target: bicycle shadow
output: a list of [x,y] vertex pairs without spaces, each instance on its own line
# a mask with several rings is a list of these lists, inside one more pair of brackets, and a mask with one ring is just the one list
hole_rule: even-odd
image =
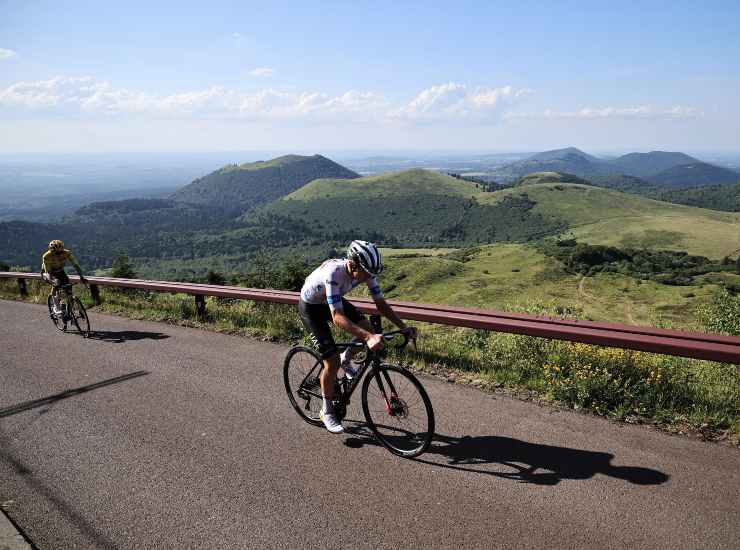
[[122,343],[128,341],[147,339],[158,340],[169,338],[170,336],[166,334],[157,332],[133,331],[102,331],[96,330],[90,332],[89,339],[99,340],[104,342],[115,343]]
[[0,418],[7,417],[40,407],[47,407],[40,412],[43,414],[49,411],[49,407],[57,402],[89,392],[100,388],[119,383],[143,376],[148,375],[150,371],[140,370],[124,375],[104,380],[84,386],[70,389],[45,397],[20,403],[0,409]]
[[[588,480],[599,474],[619,479],[638,485],[657,485],[667,482],[670,476],[660,471],[637,466],[619,466],[611,464],[615,456],[609,453],[532,443],[504,436],[467,436],[457,437],[435,434],[431,445],[424,455],[412,460],[433,466],[487,475],[529,484],[552,486],[563,480]],[[378,445],[369,430],[358,425],[350,433],[359,436],[359,440],[345,443],[351,446],[370,443]],[[443,462],[426,457],[430,455],[440,457]]]

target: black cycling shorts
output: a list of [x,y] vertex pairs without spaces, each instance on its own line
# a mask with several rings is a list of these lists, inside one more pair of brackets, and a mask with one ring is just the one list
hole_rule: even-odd
[[[330,326],[332,322],[332,317],[330,309],[327,304],[309,304],[301,299],[298,306],[300,318],[322,359],[327,359],[338,353],[333,337]],[[347,318],[354,323],[358,324],[365,318],[353,304],[342,298],[343,311]]]
[[53,286],[63,286],[69,284],[70,282],[69,278],[66,272],[62,268],[62,270],[48,272],[49,280]]

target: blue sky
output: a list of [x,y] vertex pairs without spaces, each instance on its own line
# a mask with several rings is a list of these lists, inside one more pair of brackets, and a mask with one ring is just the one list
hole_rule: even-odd
[[740,2],[548,2],[171,2],[48,2],[0,0],[0,152],[49,151],[154,151],[400,149],[529,150],[575,145],[588,150],[740,150],[740,59]]

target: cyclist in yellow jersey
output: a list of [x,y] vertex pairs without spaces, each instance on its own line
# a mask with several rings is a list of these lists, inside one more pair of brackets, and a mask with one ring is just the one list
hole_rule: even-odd
[[42,260],[41,274],[43,279],[51,284],[51,289],[50,294],[53,297],[55,309],[58,309],[58,303],[54,291],[56,287],[69,284],[69,279],[64,269],[67,261],[73,266],[79,275],[80,280],[83,284],[87,284],[87,280],[83,276],[81,268],[78,262],[70,250],[64,248],[64,243],[60,240],[52,240],[49,244],[47,252],[43,253]]

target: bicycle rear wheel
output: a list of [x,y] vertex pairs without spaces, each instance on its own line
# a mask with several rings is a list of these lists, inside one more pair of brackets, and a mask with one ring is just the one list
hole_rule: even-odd
[[63,317],[63,313],[56,314],[54,311],[53,297],[50,294],[47,299],[47,302],[50,318],[52,322],[58,330],[62,331],[66,331],[66,322]]
[[421,383],[408,371],[398,366],[383,364],[371,371],[364,380],[362,391],[362,406],[368,425],[380,443],[393,453],[403,457],[415,457],[426,451],[433,438],[435,426],[434,414],[431,402]]
[[308,423],[319,426],[323,424],[319,416],[320,411],[323,405],[323,400],[319,376],[323,368],[323,362],[319,355],[312,349],[300,346],[296,346],[289,351],[284,362],[284,384],[290,403],[299,415]]
[[88,337],[90,333],[90,325],[86,310],[80,299],[76,296],[71,300],[70,312],[73,322],[84,338]]

